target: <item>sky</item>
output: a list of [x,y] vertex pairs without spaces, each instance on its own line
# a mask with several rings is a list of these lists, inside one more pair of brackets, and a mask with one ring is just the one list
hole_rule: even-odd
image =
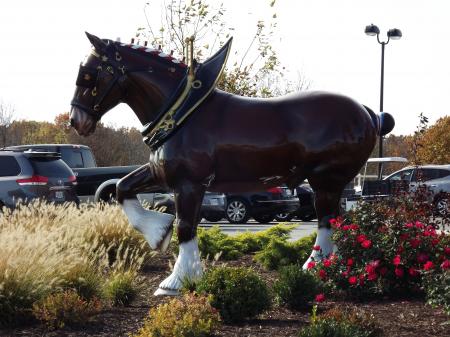
[[[385,50],[385,71],[384,110],[392,114],[397,122],[393,134],[411,134],[417,127],[419,114],[424,113],[432,122],[449,114],[450,72],[450,25],[448,21],[450,2],[445,0],[374,0],[277,0],[273,9],[268,6],[268,0],[250,0],[244,1],[224,0],[226,24],[234,28],[233,51],[245,50],[254,31],[257,20],[269,18],[277,13],[277,27],[272,43],[289,78],[295,79],[298,73],[311,81],[310,90],[323,90],[344,94],[370,107],[375,111],[379,111],[381,48],[375,38],[364,35],[364,26],[374,23],[381,29],[380,39],[384,40],[388,29],[400,28],[404,36],[400,40],[390,41]],[[160,11],[161,0],[131,0],[125,1],[113,0],[41,1],[1,0],[0,5],[0,101],[14,107],[16,118],[43,121],[53,121],[56,115],[69,110],[79,64],[88,52],[91,45],[83,33],[87,31],[103,38],[128,40],[135,35],[137,27],[145,26],[144,4],[150,1],[151,16]],[[106,114],[102,121],[113,126],[141,127],[139,121],[127,106],[121,105]]]

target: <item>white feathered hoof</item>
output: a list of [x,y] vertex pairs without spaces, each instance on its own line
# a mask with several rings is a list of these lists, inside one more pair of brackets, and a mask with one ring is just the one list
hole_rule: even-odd
[[319,228],[317,232],[317,237],[314,246],[320,249],[316,250],[313,249],[311,254],[307,261],[303,264],[303,269],[307,269],[308,265],[311,261],[319,261],[323,258],[328,256],[335,250],[335,246],[332,241],[331,237],[333,233],[333,229],[329,228]]
[[185,243],[181,243],[179,247],[179,254],[172,272],[167,278],[160,283],[159,287],[154,294],[156,296],[167,295],[171,296],[178,295],[184,281],[189,282],[196,282],[200,280],[203,273],[198,246],[197,237]]
[[137,230],[142,233],[148,243],[152,249],[159,249],[164,252],[169,246],[173,231],[173,223],[175,219],[174,215],[144,209],[137,198],[130,199],[124,199],[123,205],[123,209],[131,225]]

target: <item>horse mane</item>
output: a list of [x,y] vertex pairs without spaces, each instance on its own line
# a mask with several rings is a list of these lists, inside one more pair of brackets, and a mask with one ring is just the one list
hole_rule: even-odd
[[173,57],[172,55],[164,53],[162,50],[154,48],[150,46],[143,46],[135,44],[129,43],[124,43],[116,41],[110,41],[115,45],[118,51],[122,51],[136,53],[149,59],[165,66],[174,67],[179,70],[183,70],[188,67],[183,61]]

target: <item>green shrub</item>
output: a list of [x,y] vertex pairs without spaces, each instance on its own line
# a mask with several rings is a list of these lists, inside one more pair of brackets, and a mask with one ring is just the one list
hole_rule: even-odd
[[224,321],[239,321],[247,318],[251,318],[263,312],[270,307],[271,301],[269,292],[264,282],[253,270],[244,268],[221,267],[217,267],[207,271],[197,286],[197,292],[204,294],[210,294],[212,306],[218,309]]
[[48,327],[52,329],[62,328],[66,325],[82,324],[88,321],[92,315],[98,313],[101,309],[101,302],[95,298],[89,301],[83,300],[74,290],[68,290],[63,292],[50,295],[43,300],[38,302],[33,305],[33,313],[35,317],[41,321],[45,322]]
[[284,241],[287,241],[291,232],[296,226],[290,225],[275,225],[266,230],[259,232],[242,232],[234,236],[235,240],[241,243],[243,247],[243,253],[253,253],[259,251],[263,249],[268,245],[271,240],[276,239]]
[[450,270],[447,270],[440,273],[427,275],[424,279],[424,283],[427,299],[427,303],[433,306],[433,307],[442,306],[443,310],[450,316]]
[[76,291],[80,297],[88,301],[95,297],[100,298],[102,295],[102,275],[91,266],[87,264],[79,264],[72,267],[64,276],[63,287],[67,289],[72,289]]
[[271,238],[267,245],[259,252],[255,256],[255,260],[263,265],[265,268],[273,270],[285,266],[293,264],[300,264],[307,260],[307,259],[311,253],[312,247],[316,239],[316,235],[315,233],[308,236],[292,242],[286,241],[285,239]]
[[200,296],[193,294],[186,294],[181,298],[173,298],[166,303],[150,310],[149,316],[145,321],[143,326],[135,337],[163,337],[167,336],[174,337],[202,337],[211,336],[220,325],[220,317],[217,311],[210,305],[208,297],[204,296]]
[[137,296],[138,290],[137,274],[132,271],[120,272],[122,271],[117,271],[110,276],[106,282],[104,286],[104,295],[106,299],[110,301],[114,305],[121,305],[125,306],[130,304]]
[[211,259],[218,259],[219,257],[224,260],[234,260],[242,256],[243,252],[243,247],[241,243],[230,236],[223,233],[218,226],[214,226],[209,229],[204,229],[200,228],[197,233],[198,237],[199,249],[203,257]]
[[314,299],[321,289],[319,282],[315,276],[311,273],[302,269],[301,265],[291,265],[283,267],[279,270],[279,278],[274,285],[274,292],[278,303],[285,304],[290,308],[295,310],[306,308]]
[[381,335],[381,330],[376,326],[371,317],[362,314],[354,310],[339,308],[332,309],[316,318],[315,313],[316,307],[313,310],[313,316],[311,324],[301,330],[298,336],[301,337],[375,337]]

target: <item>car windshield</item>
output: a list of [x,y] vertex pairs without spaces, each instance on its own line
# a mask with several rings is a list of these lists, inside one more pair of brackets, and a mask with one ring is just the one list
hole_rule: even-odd
[[66,178],[72,175],[72,173],[65,163],[61,159],[49,158],[30,158],[30,162],[34,170],[34,174],[49,177],[55,177]]

